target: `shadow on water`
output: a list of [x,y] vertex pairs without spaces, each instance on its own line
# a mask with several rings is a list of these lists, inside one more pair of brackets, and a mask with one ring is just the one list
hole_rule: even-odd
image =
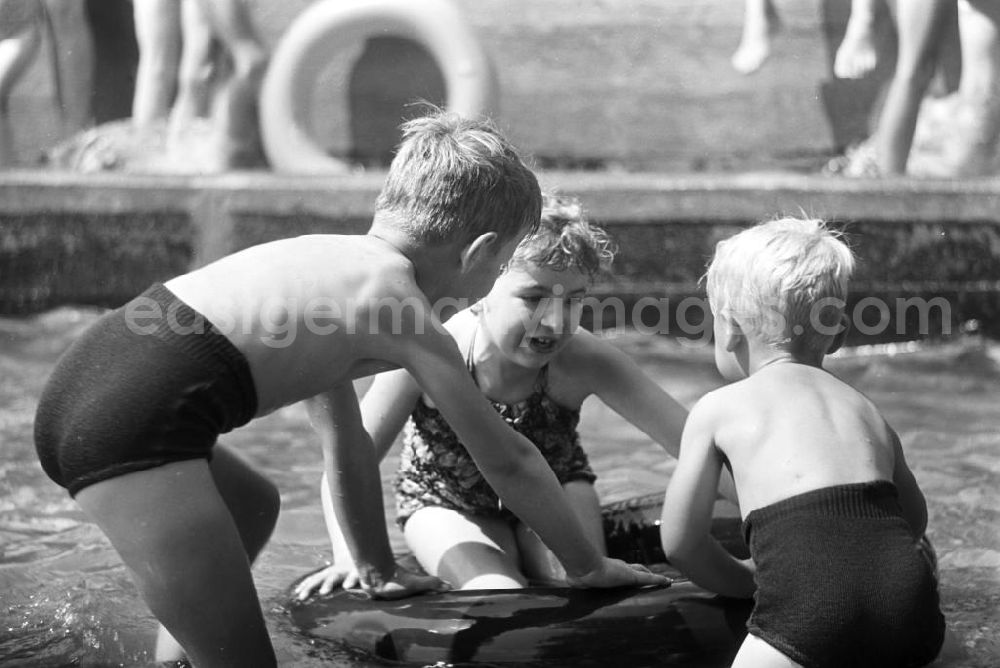
[[[23,667],[153,665],[150,652],[155,624],[107,541],[64,493],[47,479],[36,461],[31,434],[35,403],[55,358],[98,315],[98,310],[60,309],[25,319],[0,319],[0,572],[0,665]],[[848,350],[832,359],[828,368],[872,397],[900,433],[908,460],[929,501],[929,534],[939,554],[942,600],[949,626],[967,657],[944,665],[977,667],[995,666],[1000,659],[1000,534],[1000,410],[1000,344],[966,337],[936,344],[899,344]],[[282,492],[283,513],[274,537],[254,571],[281,665],[304,667],[339,665],[358,668],[385,665],[333,644],[317,643],[295,632],[281,601],[288,583],[324,561],[328,551],[318,503],[319,454],[302,408],[292,405],[225,437],[224,441],[275,480]],[[599,475],[598,491],[606,502],[663,490],[674,467],[659,448],[597,401],[585,403],[581,424],[582,440]],[[694,347],[666,338],[612,331],[609,339],[635,358],[655,380],[687,405],[720,384],[708,346]],[[393,453],[382,467],[383,480],[390,480],[398,460]],[[394,549],[403,550],[402,538],[390,524]],[[389,485],[385,485],[387,506],[392,507]]]

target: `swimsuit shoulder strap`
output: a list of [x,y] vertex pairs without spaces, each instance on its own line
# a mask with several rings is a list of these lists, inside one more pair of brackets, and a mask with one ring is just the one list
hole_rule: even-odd
[[480,325],[480,322],[477,314],[475,325],[467,346],[465,357],[466,366],[478,388],[478,383],[475,372],[474,351],[475,344]]
[[539,371],[535,385],[535,391],[544,395],[548,395],[548,381],[549,365],[547,362]]

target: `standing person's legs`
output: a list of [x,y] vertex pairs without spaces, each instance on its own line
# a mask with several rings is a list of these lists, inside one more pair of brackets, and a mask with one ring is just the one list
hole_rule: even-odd
[[156,121],[166,119],[174,99],[177,83],[177,75],[181,46],[179,0],[133,0],[133,7],[135,30],[139,51],[139,58],[132,109],[132,120],[137,127],[146,127]]
[[201,0],[174,0],[181,3],[181,31],[183,35],[183,45],[178,73],[178,86],[177,95],[170,117],[170,137],[175,141],[195,119],[208,116],[211,108],[213,76],[216,70],[213,63],[214,43],[213,30]]
[[956,0],[898,0],[895,4],[895,14],[898,37],[898,54],[896,70],[891,81],[875,134],[874,143],[878,168],[882,175],[896,175],[905,173],[920,106],[934,72],[942,31],[948,24],[950,13],[956,11]]
[[[183,646],[192,662],[200,668],[215,666],[274,666],[275,658],[251,574],[247,547],[239,523],[249,521],[241,512],[234,514],[227,505],[226,474],[216,478],[205,459],[193,459],[131,473],[89,485],[75,496],[78,502],[108,537],[130,571],[143,598],[157,618]],[[220,468],[232,471],[226,454]],[[264,532],[250,531],[255,543]]]
[[65,134],[70,135],[93,125],[91,98],[93,93],[95,54],[93,38],[87,16],[85,0],[45,0],[52,24],[58,57],[62,97],[61,101]]
[[995,0],[960,0],[960,30],[963,67],[959,90],[959,99],[966,113],[966,117],[957,151],[957,167],[961,174],[983,174],[989,172],[995,155],[1000,125],[1000,4]]
[[[0,167],[14,164],[17,160],[13,129],[9,114],[9,98],[13,88],[20,79],[36,55],[40,41],[41,18],[34,0],[15,0],[16,4],[2,8],[11,15],[3,14],[3,18],[9,22],[0,38]],[[15,24],[14,18],[21,19]]]
[[222,142],[222,158],[226,166],[238,166],[256,159],[261,153],[257,105],[257,97],[267,63],[267,53],[253,26],[248,10],[243,0],[201,0],[204,9],[210,20],[216,38],[224,45],[232,60],[232,74],[220,96],[217,110]]

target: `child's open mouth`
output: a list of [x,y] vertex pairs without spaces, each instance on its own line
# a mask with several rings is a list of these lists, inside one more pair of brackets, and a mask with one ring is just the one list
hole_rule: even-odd
[[528,337],[528,347],[534,352],[544,354],[553,352],[557,344],[557,339],[552,337]]

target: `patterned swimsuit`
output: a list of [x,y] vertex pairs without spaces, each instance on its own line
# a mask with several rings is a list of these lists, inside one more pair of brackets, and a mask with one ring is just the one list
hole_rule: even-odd
[[[457,437],[438,410],[427,405],[421,397],[405,427],[403,449],[395,486],[398,523],[402,526],[413,513],[422,507],[442,507],[473,515],[503,518],[511,521],[516,517],[505,508]],[[548,394],[548,365],[540,370],[531,395],[524,400],[511,404],[491,402],[504,421],[536,445],[562,484],[576,480],[594,482],[596,477],[580,444],[577,429],[580,411],[567,408],[555,402]],[[466,358],[468,370],[475,376],[472,359],[473,335]]]

